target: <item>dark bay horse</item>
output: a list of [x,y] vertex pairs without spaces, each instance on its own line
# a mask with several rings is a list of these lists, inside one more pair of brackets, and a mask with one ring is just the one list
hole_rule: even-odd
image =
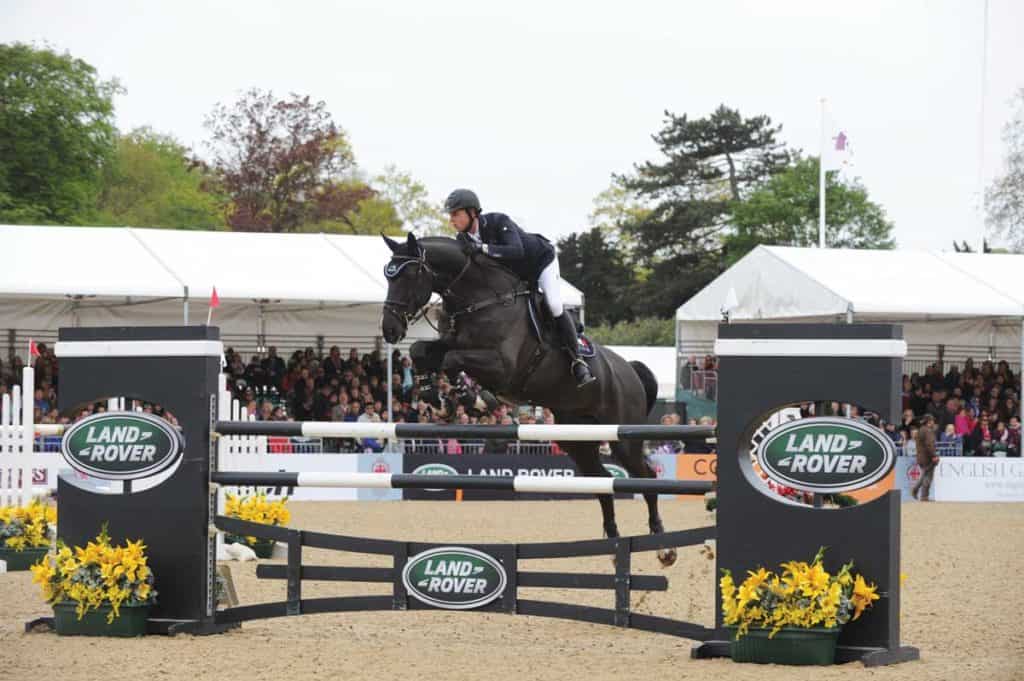
[[[429,353],[441,358],[438,367],[452,378],[461,370],[507,402],[536,404],[551,408],[558,424],[645,424],[657,394],[657,382],[650,369],[639,362],[628,362],[615,353],[595,343],[596,355],[588,361],[597,382],[578,391],[565,353],[554,344],[538,338],[532,327],[528,285],[496,260],[482,254],[466,256],[457,240],[441,236],[418,239],[410,233],[405,244],[384,237],[394,255],[384,269],[389,283],[382,321],[382,334],[389,344],[399,342],[434,292],[441,296],[447,320],[440,327],[441,336]],[[633,478],[653,478],[657,476],[642,451],[642,441],[610,442],[612,453]],[[600,461],[597,442],[570,441],[558,444],[571,456],[582,476],[611,476]],[[606,537],[620,536],[615,519],[612,495],[598,495]],[[649,516],[650,532],[664,532],[656,493],[645,495]],[[666,566],[676,562],[675,549],[659,551],[658,558]]]

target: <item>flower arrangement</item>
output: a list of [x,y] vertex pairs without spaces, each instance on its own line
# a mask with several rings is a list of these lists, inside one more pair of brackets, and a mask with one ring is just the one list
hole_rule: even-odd
[[[284,526],[290,522],[290,510],[286,507],[287,497],[277,501],[269,501],[265,494],[260,493],[252,496],[241,497],[231,494],[226,494],[225,511],[226,516],[256,523]],[[255,545],[258,541],[257,537],[247,536],[244,541],[250,545]]]
[[22,551],[28,548],[41,548],[50,546],[49,531],[49,526],[56,523],[56,509],[39,501],[33,501],[28,506],[22,507],[10,506],[0,507],[0,548]]
[[127,541],[124,546],[112,545],[105,526],[99,535],[85,547],[68,547],[59,543],[56,555],[50,555],[32,567],[33,582],[40,585],[43,597],[48,603],[55,604],[66,601],[77,603],[76,612],[79,620],[88,612],[109,604],[111,610],[107,617],[108,624],[120,615],[120,606],[150,605],[155,602],[157,593],[153,587],[154,577],[147,564],[143,541]]
[[725,624],[737,627],[736,640],[740,639],[753,626],[770,629],[769,639],[784,627],[809,628],[817,627],[834,628],[856,619],[879,598],[874,584],[868,584],[862,575],[853,573],[853,562],[846,563],[834,576],[826,571],[822,564],[824,552],[822,547],[810,563],[791,561],[781,564],[781,576],[761,568],[756,571],[748,571],[748,577],[737,587],[729,570],[723,570],[720,586]]

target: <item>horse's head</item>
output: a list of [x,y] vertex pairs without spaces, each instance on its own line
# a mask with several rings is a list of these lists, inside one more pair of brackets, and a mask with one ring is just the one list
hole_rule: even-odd
[[413,234],[409,233],[406,243],[402,244],[386,236],[383,237],[393,254],[384,270],[388,283],[387,295],[381,325],[382,334],[388,343],[397,343],[405,337],[409,324],[421,309],[429,302],[433,287],[433,277],[426,259],[426,251]]

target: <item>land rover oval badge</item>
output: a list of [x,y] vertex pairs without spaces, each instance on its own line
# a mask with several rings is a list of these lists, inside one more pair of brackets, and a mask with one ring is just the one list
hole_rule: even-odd
[[90,416],[70,426],[63,437],[61,447],[63,458],[75,469],[87,475],[107,480],[135,480],[154,476],[177,463],[182,454],[183,442],[179,432],[165,420],[151,414],[126,412],[107,412]]
[[884,478],[895,464],[895,443],[880,430],[862,421],[831,417],[813,417],[791,421],[770,431],[756,449],[757,462],[773,481],[801,490],[816,493],[839,493],[863,488]]
[[427,550],[409,558],[402,572],[403,583],[409,595],[426,604],[445,609],[471,609],[487,604],[501,596],[507,584],[507,576],[504,567],[497,559],[479,550],[456,546],[445,546]]

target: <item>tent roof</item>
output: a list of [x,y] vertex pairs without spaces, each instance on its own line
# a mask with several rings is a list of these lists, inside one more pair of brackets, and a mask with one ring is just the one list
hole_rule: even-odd
[[[215,285],[221,300],[251,301],[262,298],[275,301],[347,304],[383,304],[388,285],[382,271],[391,254],[380,237],[314,234],[280,234],[98,227],[0,226],[0,241],[4,253],[11,255],[0,270],[0,297],[62,298],[79,295],[106,298],[183,298],[187,287],[189,299],[206,300]],[[563,280],[563,299],[569,306],[582,306],[582,293]]]
[[675,317],[681,321],[719,321],[730,290],[735,293],[737,305],[730,311],[733,320],[774,319],[843,315],[849,310],[858,318],[886,318],[915,319],[981,317],[1024,317],[1024,255],[964,254],[900,250],[819,249],[758,246],[679,308]]

